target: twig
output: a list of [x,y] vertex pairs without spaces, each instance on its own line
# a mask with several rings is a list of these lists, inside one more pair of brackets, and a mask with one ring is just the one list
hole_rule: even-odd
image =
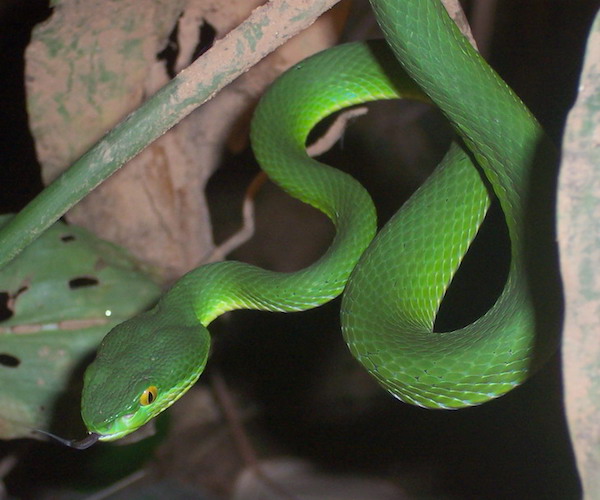
[[114,494],[127,488],[133,484],[145,478],[148,474],[145,469],[141,469],[131,474],[107,487],[96,493],[90,496],[86,497],[86,500],[102,500],[108,498]]
[[469,41],[473,47],[477,50],[477,44],[474,38],[466,16],[459,1],[460,0],[441,0],[444,5],[450,16],[454,21],[457,25],[463,34]]
[[216,371],[211,374],[210,379],[213,391],[222,410],[240,454],[244,463],[253,467],[257,466],[258,460],[253,448],[241,423],[241,419],[224,380],[220,373]]
[[[254,10],[250,17],[179,74],[138,109],[113,129],[0,230],[0,268],[6,264],[68,210],[125,163],[217,92],[294,35],[311,25],[317,17],[335,4],[339,0],[273,0]],[[271,37],[265,33],[275,33]]]
[[359,107],[350,109],[339,114],[334,121],[323,135],[309,146],[307,148],[308,155],[312,157],[318,156],[329,150],[340,138],[343,134],[350,120],[365,115],[368,111],[366,107]]
[[247,188],[243,203],[242,212],[242,224],[241,228],[224,242],[214,249],[207,257],[203,257],[198,265],[222,260],[231,252],[250,239],[254,233],[255,228],[254,211],[254,200],[257,193],[265,182],[267,178],[266,174],[261,171],[255,177]]
[[243,461],[257,476],[262,481],[285,499],[292,500],[297,498],[263,472],[256,454],[243,425],[242,420],[228,388],[223,378],[220,373],[214,372],[211,376],[211,383],[215,396],[221,407],[229,428]]

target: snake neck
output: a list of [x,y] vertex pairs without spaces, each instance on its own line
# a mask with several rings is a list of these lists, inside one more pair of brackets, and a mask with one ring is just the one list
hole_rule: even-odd
[[320,259],[308,267],[297,272],[287,273],[276,272],[235,261],[226,261],[202,266],[186,274],[163,296],[157,307],[169,310],[174,308],[184,314],[191,315],[204,326],[208,326],[214,319],[226,312],[241,309],[247,309],[280,312],[302,311],[319,306],[335,298],[342,292],[350,274],[356,263],[375,233],[375,217],[374,210],[368,210],[360,215],[360,231],[355,235],[346,224],[356,228],[357,221],[343,221],[338,224],[338,231],[331,246]]

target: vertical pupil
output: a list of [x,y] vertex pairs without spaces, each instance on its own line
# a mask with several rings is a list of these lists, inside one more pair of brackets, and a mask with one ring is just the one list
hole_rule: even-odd
[[154,395],[152,391],[150,389],[147,394],[147,398],[148,404],[152,403],[154,399]]

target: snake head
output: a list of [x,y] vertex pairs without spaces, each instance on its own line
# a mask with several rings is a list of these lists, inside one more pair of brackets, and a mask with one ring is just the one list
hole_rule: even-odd
[[90,364],[85,373],[82,397],[82,417],[89,432],[98,434],[100,440],[109,441],[121,438],[138,429],[179,399],[196,381],[204,369],[209,354],[210,338],[208,331],[196,318],[160,313],[160,306],[152,310],[135,317],[113,328],[101,343],[95,360]]

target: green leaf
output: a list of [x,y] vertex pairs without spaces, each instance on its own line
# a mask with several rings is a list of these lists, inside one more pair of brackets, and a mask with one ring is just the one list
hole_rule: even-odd
[[[152,305],[160,295],[160,288],[148,272],[121,248],[97,238],[80,228],[58,222],[0,272],[0,439],[31,437],[31,428],[72,433],[72,426],[79,422],[79,395],[82,371],[102,338],[115,325]],[[0,216],[0,226],[4,225],[12,216]]]

